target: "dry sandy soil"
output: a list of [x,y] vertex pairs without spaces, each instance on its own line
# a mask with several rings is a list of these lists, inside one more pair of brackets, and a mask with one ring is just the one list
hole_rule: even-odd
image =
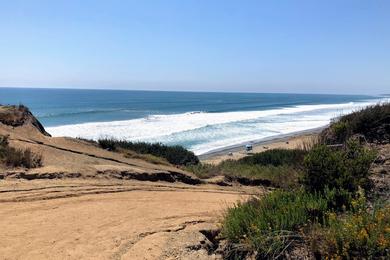
[[23,181],[8,180],[1,183],[0,218],[0,254],[2,259],[214,259],[219,257],[211,251],[213,246],[206,236],[218,229],[217,224],[223,209],[241,199],[245,199],[250,194],[259,194],[259,190],[240,188],[240,192],[234,188],[224,188],[211,185],[189,185],[176,183],[172,184],[161,182],[72,180],[45,180]]

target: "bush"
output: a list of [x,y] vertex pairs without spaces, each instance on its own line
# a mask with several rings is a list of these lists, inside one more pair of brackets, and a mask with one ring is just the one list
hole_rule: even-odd
[[111,151],[115,151],[117,148],[119,141],[117,141],[113,139],[109,139],[105,138],[107,139],[99,139],[98,142],[99,146],[104,149]]
[[359,189],[352,200],[350,210],[339,215],[328,206],[332,204],[332,195],[327,191],[322,195],[318,193],[308,193],[303,190],[296,192],[286,192],[278,191],[271,193],[261,199],[252,199],[228,209],[222,223],[221,236],[227,238],[231,246],[227,252],[227,257],[233,258],[237,256],[244,258],[250,254],[258,259],[272,259],[280,256],[291,247],[300,243],[306,243],[316,259],[346,259],[355,258],[374,259],[378,258],[387,259],[390,255],[390,204],[376,206],[371,210],[367,209],[367,205],[363,190]]
[[339,121],[332,124],[331,129],[333,130],[335,139],[334,142],[335,143],[344,143],[347,139],[349,135],[351,135],[348,124],[348,122],[343,121]]
[[372,211],[362,210],[355,212],[350,212],[339,218],[334,214],[329,214],[329,225],[325,227],[317,226],[313,227],[310,235],[311,239],[311,247],[317,258],[334,259],[349,259],[351,258],[376,259],[380,258],[385,259],[389,259],[390,255],[390,206],[388,205],[381,208],[376,208]]
[[221,235],[226,238],[231,242],[244,246],[240,250],[244,251],[257,252],[257,258],[273,258],[279,255],[290,246],[292,242],[296,240],[301,240],[301,236],[298,229],[307,223],[325,223],[328,201],[322,196],[318,194],[310,194],[303,191],[291,192],[276,191],[267,195],[261,199],[253,199],[243,203],[239,203],[228,210],[222,223],[222,228]]
[[286,188],[294,187],[298,185],[298,180],[302,175],[302,171],[291,166],[287,165],[274,166],[270,165],[251,164],[233,160],[227,160],[217,164],[219,165],[203,164],[193,165],[186,168],[189,171],[193,172],[198,178],[208,178],[219,175],[231,177],[244,177],[253,180],[258,180],[269,181],[272,186]]
[[155,156],[164,158],[170,163],[176,165],[194,165],[199,163],[198,157],[192,152],[188,150],[181,146],[169,146],[158,143],[134,142],[120,140],[110,139],[101,139],[97,141],[103,149],[114,151],[120,148],[133,151],[142,154],[149,154]]
[[[296,170],[304,167],[303,182],[304,189],[294,192],[275,191],[261,199],[252,199],[243,203],[239,203],[228,210],[222,222],[222,234],[233,245],[228,252],[243,259],[250,254],[258,259],[278,258],[295,242],[301,241],[310,244],[311,251],[317,259],[383,258],[387,260],[390,256],[390,208],[388,204],[381,208],[369,210],[364,195],[364,190],[368,190],[372,187],[369,178],[369,169],[376,155],[374,151],[362,145],[351,137],[356,134],[363,134],[367,139],[382,142],[389,136],[389,104],[374,106],[341,118],[339,121],[332,123],[330,128],[323,133],[332,135],[322,136],[314,146],[306,145],[312,149],[301,149],[304,151],[268,151],[268,154],[262,154],[241,159],[237,165],[245,165],[254,172],[255,167],[277,167],[286,166]],[[328,146],[323,143],[342,143],[341,147]],[[237,170],[232,163],[226,170]],[[241,170],[240,174],[246,171]]]
[[[303,181],[304,189],[293,192],[276,191],[266,196],[261,200],[253,199],[247,202],[238,204],[234,207],[229,209],[222,223],[222,234],[236,247],[237,255],[241,257],[248,252],[256,254],[256,258],[273,258],[281,256],[283,252],[296,242],[307,239],[307,232],[315,232],[313,227],[325,232],[335,231],[345,223],[336,223],[332,219],[341,209],[344,214],[357,214],[357,208],[360,212],[367,207],[365,201],[359,201],[361,187],[368,189],[369,185],[368,177],[370,164],[375,157],[375,153],[369,149],[364,147],[354,140],[349,140],[343,148],[338,149],[324,145],[318,144],[305,156],[303,164],[305,168]],[[276,164],[283,162],[286,166],[294,160],[274,159],[267,159],[261,158],[260,163],[267,163],[271,162]],[[324,252],[321,248],[330,247],[334,245],[325,242],[315,251],[321,256]],[[380,251],[379,255],[384,253],[372,244],[367,243],[367,249],[372,247],[375,252]],[[351,241],[348,246],[356,248],[357,243]],[[275,166],[264,166],[254,164],[250,167],[277,167]],[[343,240],[343,236],[335,233],[331,238],[338,237]],[[379,237],[376,241],[383,243],[383,238]],[[349,257],[354,252],[346,252]],[[315,239],[313,239],[313,248],[315,248]],[[296,169],[298,166],[288,166]],[[231,165],[228,169],[234,169]],[[321,241],[327,241],[321,237]],[[367,255],[363,251],[362,255]],[[255,163],[249,160],[245,161]]]
[[125,157],[127,158],[138,159],[149,162],[153,164],[168,165],[170,165],[168,161],[164,158],[155,156],[150,154],[142,154],[134,152],[134,151],[122,149],[124,151],[122,151]]
[[8,141],[8,137],[4,136],[0,136],[0,161],[7,166],[12,167],[17,167],[34,168],[42,166],[42,156],[34,153],[30,149],[22,150],[17,149],[10,147]]
[[336,150],[325,145],[319,145],[310,151],[305,158],[304,163],[306,169],[303,182],[308,191],[317,191],[321,192],[328,188],[330,189],[343,190],[350,192],[356,192],[360,186],[366,189],[370,189],[370,185],[368,177],[370,166],[375,157],[375,153],[371,150],[362,146],[354,141],[350,140],[344,149]]
[[337,143],[343,143],[351,137],[356,134],[364,135],[369,142],[390,143],[390,103],[384,103],[368,107],[361,110],[341,117],[336,121],[331,124],[329,128],[322,133],[323,137],[328,144]]
[[288,150],[290,149],[274,149],[244,157],[238,160],[225,160],[216,165],[208,164],[203,164],[193,165],[186,168],[200,178],[208,178],[219,175],[231,177],[242,177],[254,180],[260,180],[268,182],[273,186],[277,187],[288,188],[297,187],[299,178],[302,176],[302,167],[304,156],[307,152],[300,149]]
[[288,165],[301,165],[303,161],[306,151],[299,149],[272,149],[239,159],[238,162],[252,165],[256,164],[261,165],[271,165],[275,166]]

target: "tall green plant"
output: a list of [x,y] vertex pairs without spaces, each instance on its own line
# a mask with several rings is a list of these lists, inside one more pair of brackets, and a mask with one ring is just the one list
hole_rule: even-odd
[[323,191],[327,188],[332,189],[344,189],[355,193],[360,185],[364,188],[369,188],[368,183],[369,168],[375,157],[375,152],[357,143],[356,141],[351,140],[347,142],[345,149],[337,150],[334,149],[325,145],[320,145],[312,149],[305,158],[304,163],[306,170],[304,177],[304,183],[307,190],[312,191]]
[[123,140],[118,140],[106,138],[107,139],[99,139],[98,142],[103,149],[107,149],[113,151],[117,150],[118,148],[130,150],[138,153],[145,154],[150,154],[159,157],[165,158],[169,163],[177,165],[194,165],[199,163],[199,159],[193,152],[189,151],[183,147],[178,145],[174,146],[170,146],[159,143],[136,142],[132,142]]
[[276,191],[260,199],[253,199],[244,203],[239,203],[234,207],[230,208],[227,212],[223,222],[223,226],[221,234],[232,242],[248,246],[245,250],[258,252],[258,257],[262,259],[276,257],[289,247],[292,241],[301,239],[297,229],[309,221],[312,223],[323,223],[325,220],[328,202],[325,197],[319,194],[312,194],[302,191],[290,192]]

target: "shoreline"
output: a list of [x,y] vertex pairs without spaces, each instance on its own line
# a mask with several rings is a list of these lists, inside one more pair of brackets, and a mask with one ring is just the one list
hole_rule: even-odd
[[[224,160],[231,159],[238,159],[243,157],[249,154],[254,153],[261,152],[268,149],[282,148],[286,148],[291,149],[295,148],[303,142],[308,140],[316,136],[324,129],[329,125],[326,125],[321,127],[298,131],[286,134],[282,134],[278,135],[255,140],[250,141],[213,150],[203,154],[197,156],[203,163],[207,163],[216,164]],[[250,143],[253,147],[253,150],[249,153],[245,151],[245,145]],[[230,152],[233,155],[229,155]]]

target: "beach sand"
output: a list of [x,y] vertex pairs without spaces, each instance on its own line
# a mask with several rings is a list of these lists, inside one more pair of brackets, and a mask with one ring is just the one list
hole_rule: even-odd
[[[210,152],[199,156],[200,160],[204,163],[213,164],[217,164],[225,160],[231,159],[232,160],[236,160],[251,154],[256,153],[262,152],[266,150],[279,148],[290,149],[298,148],[302,146],[302,144],[307,143],[316,138],[318,135],[325,127],[313,129],[298,132],[290,133],[292,134],[281,135],[261,140],[249,142],[242,144],[234,146],[229,147],[215,151]],[[245,152],[245,145],[250,144],[253,146],[253,150],[249,152]]]

